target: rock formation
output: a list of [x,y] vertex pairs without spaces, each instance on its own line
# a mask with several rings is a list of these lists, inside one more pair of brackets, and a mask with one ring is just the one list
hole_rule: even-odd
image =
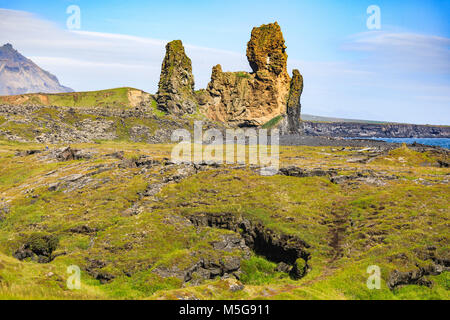
[[260,126],[277,116],[286,112],[286,105],[289,89],[290,79],[286,68],[287,58],[285,42],[279,24],[276,22],[271,24],[263,25],[252,30],[251,38],[247,46],[247,57],[253,72],[223,72],[220,65],[213,67],[211,80],[205,92],[201,93],[200,106],[203,112],[211,119],[228,123],[233,126]]
[[168,113],[176,115],[191,114],[198,109],[211,120],[223,122],[231,126],[243,127],[260,126],[280,115],[285,115],[287,111],[289,116],[284,116],[283,127],[290,133],[299,133],[300,97],[303,87],[303,80],[298,70],[294,71],[293,83],[287,71],[287,58],[285,42],[280,26],[276,22],[253,28],[250,40],[247,45],[247,56],[252,72],[223,72],[220,64],[213,67],[210,81],[206,89],[194,92],[194,82],[192,71],[191,60],[186,56],[181,40],[175,40],[166,45],[166,55],[163,62],[157,97],[158,108]]
[[247,45],[247,58],[254,73],[255,73],[262,79],[266,78],[268,72],[277,75],[281,75],[288,80],[289,77],[286,70],[287,60],[287,55],[285,51],[286,48],[285,43],[281,29],[277,22],[253,28],[251,35],[251,38]]
[[194,78],[192,72],[192,66],[191,61],[186,54],[181,40],[175,40],[166,44],[166,54],[162,66],[157,97],[158,108],[165,112],[177,115],[182,115],[186,113],[191,114],[195,112],[197,108],[197,103],[194,92]]
[[293,69],[293,76],[291,80],[288,98],[287,101],[287,109],[280,126],[282,133],[293,134],[300,133],[301,129],[300,126],[300,122],[301,106],[300,99],[303,89],[303,77],[297,69]]

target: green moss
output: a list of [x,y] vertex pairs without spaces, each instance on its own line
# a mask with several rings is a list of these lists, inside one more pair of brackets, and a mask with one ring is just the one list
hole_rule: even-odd
[[[407,160],[401,166],[378,163],[348,165],[346,161],[353,153],[352,149],[333,151],[334,147],[280,147],[281,166],[293,164],[307,168],[338,168],[340,173],[353,174],[364,169],[410,177],[410,179],[383,180],[383,185],[361,183],[339,185],[331,183],[327,177],[289,177],[280,175],[265,177],[246,169],[237,170],[226,167],[200,172],[178,183],[169,183],[155,196],[145,197],[146,188],[159,183],[166,177],[179,174],[177,166],[156,166],[143,169],[118,167],[120,160],[102,156],[122,149],[128,159],[144,153],[158,159],[169,157],[172,146],[112,141],[104,141],[100,144],[81,144],[71,146],[78,149],[93,148],[98,156],[89,160],[49,163],[38,155],[14,157],[16,150],[43,149],[43,145],[0,141],[0,191],[2,195],[0,210],[0,298],[116,298],[123,299],[196,297],[204,299],[449,299],[449,272],[429,277],[434,287],[407,286],[391,291],[386,284],[392,270],[409,271],[429,265],[432,261],[416,253],[434,246],[436,255],[442,257],[449,253],[448,208],[450,188],[443,180],[449,168],[421,167],[423,156],[435,161],[435,155],[410,153],[407,149],[394,150],[388,157],[403,157]],[[276,264],[256,255],[241,262],[243,290],[232,292],[226,280],[209,280],[196,287],[173,276],[162,278],[158,273],[158,268],[185,270],[204,257],[219,262],[227,256],[243,257],[239,250],[215,250],[211,244],[234,231],[206,227],[197,229],[184,218],[198,214],[225,212],[243,217],[262,224],[273,232],[297,236],[309,244],[308,252],[312,255],[307,264],[312,268],[302,280],[294,281],[284,273],[275,272]],[[37,251],[52,251],[56,258],[48,264],[19,261],[12,257],[14,250],[27,243]],[[82,271],[82,290],[73,293],[65,287],[67,265],[79,265]],[[62,186],[60,191],[48,191],[48,186],[76,173],[92,173],[84,184]],[[367,268],[377,264],[381,270],[381,290],[367,289]],[[103,284],[86,271],[93,259],[103,262],[94,271],[111,274],[115,280]],[[88,226],[91,231],[84,233],[74,232],[73,227]],[[107,165],[108,171],[94,174],[97,165]],[[429,186],[415,182],[420,178],[432,181]],[[338,244],[331,242],[335,231],[339,229]],[[304,260],[298,260],[298,268],[304,267]]]
[[299,270],[303,270],[306,266],[306,261],[304,259],[300,258],[298,259],[297,259],[295,263],[296,265]]
[[277,125],[282,119],[282,116],[280,115],[278,115],[264,124],[261,128],[264,129],[270,129]]
[[29,247],[32,251],[38,254],[44,254],[48,255],[52,253],[57,247],[59,240],[57,236],[51,234],[41,233],[33,233],[28,236],[25,242]]
[[[13,135],[21,137],[29,141],[32,141],[35,135],[37,129],[35,125],[32,123],[25,123],[13,121],[9,121],[5,123],[1,126],[1,130],[4,131],[11,133]],[[40,129],[43,131],[45,130]]]
[[157,101],[153,99],[151,101],[151,106],[153,113],[154,114],[159,117],[163,117],[167,114],[157,108]]
[[236,76],[239,78],[243,78],[247,79],[251,78],[250,74],[246,72],[236,72]]
[[274,281],[278,278],[283,276],[283,274],[275,271],[276,265],[275,263],[268,261],[262,257],[254,256],[248,260],[244,260],[241,264],[241,268],[243,273],[240,278],[244,284],[259,285],[267,284]]

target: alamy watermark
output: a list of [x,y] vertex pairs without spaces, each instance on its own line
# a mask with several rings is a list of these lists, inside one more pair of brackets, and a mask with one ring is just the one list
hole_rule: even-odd
[[70,15],[67,19],[66,21],[66,25],[69,30],[77,30],[81,29],[81,11],[79,6],[77,5],[71,5],[67,7],[66,12],[66,13]]
[[379,6],[375,5],[370,5],[367,9],[366,11],[369,16],[366,21],[366,25],[369,30],[380,30],[381,28],[381,10]]
[[370,275],[367,280],[366,284],[368,289],[370,290],[377,289],[381,289],[381,271],[379,266],[375,265],[372,265],[367,268],[367,273],[370,274]]
[[70,274],[66,282],[67,288],[70,290],[80,290],[81,288],[81,272],[80,268],[76,265],[72,265],[68,267],[67,268],[67,273]]
[[187,129],[177,129],[172,133],[171,140],[178,143],[172,150],[171,157],[173,163],[186,163],[229,164],[247,164],[261,167],[260,172],[263,175],[274,175],[278,173],[279,165],[279,129],[270,130],[270,136],[268,130],[251,128],[241,129],[227,129],[224,136],[223,132],[217,129],[208,129],[203,134],[203,122],[197,120],[194,124],[193,138]]

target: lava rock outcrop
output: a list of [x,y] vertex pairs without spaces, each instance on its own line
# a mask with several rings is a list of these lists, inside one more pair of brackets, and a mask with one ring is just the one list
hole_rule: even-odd
[[285,42],[279,24],[276,22],[271,24],[263,25],[252,30],[251,38],[247,46],[247,57],[253,72],[223,72],[220,64],[213,67],[211,79],[205,92],[202,92],[199,101],[200,108],[210,119],[227,123],[232,126],[242,127],[253,126],[260,126],[277,116],[286,113],[286,107],[291,79],[287,71],[287,58]]
[[287,109],[280,126],[282,133],[291,134],[297,134],[301,132],[300,115],[301,117],[301,105],[300,101],[301,95],[303,91],[303,77],[297,69],[293,69],[293,76],[291,80],[288,98],[287,101]]
[[210,212],[206,213],[193,215],[187,218],[196,226],[220,228],[230,230],[240,234],[244,240],[246,245],[257,254],[262,256],[271,261],[278,263],[284,263],[285,269],[293,279],[298,279],[304,276],[311,268],[308,262],[310,258],[310,254],[308,250],[311,246],[301,239],[295,236],[278,233],[266,227],[262,223],[257,222],[225,212],[219,213],[213,213]]
[[181,40],[175,40],[166,45],[166,53],[162,66],[160,82],[156,100],[160,110],[178,116],[194,113],[198,110],[211,120],[225,123],[233,127],[254,127],[261,126],[280,115],[284,115],[285,123],[283,127],[289,133],[298,133],[300,129],[300,98],[303,88],[303,79],[298,70],[294,70],[292,82],[287,70],[287,57],[285,41],[279,25],[276,22],[253,28],[250,40],[247,45],[247,56],[252,72],[224,72],[220,64],[213,67],[210,81],[206,89],[194,91],[194,81],[191,60],[186,56]]
[[162,64],[160,80],[156,99],[159,109],[165,112],[176,115],[191,114],[197,110],[197,102],[194,91],[194,78],[192,72],[192,64],[190,59],[186,54],[181,40],[175,40],[170,42],[166,46],[166,54]]

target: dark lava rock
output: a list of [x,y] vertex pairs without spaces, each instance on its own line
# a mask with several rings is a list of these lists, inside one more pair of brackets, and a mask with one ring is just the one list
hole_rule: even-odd
[[95,259],[86,258],[89,264],[85,269],[92,277],[98,280],[103,284],[107,283],[111,281],[115,278],[115,276],[106,272],[97,269],[101,269],[108,265],[107,264],[107,263],[101,260]]
[[241,272],[241,260],[250,258],[250,250],[245,244],[243,239],[237,234],[231,234],[227,235],[223,235],[221,240],[212,242],[211,244],[215,250],[219,250],[229,252],[240,250],[245,253],[241,256],[225,256],[219,259],[218,258],[202,257],[195,259],[191,265],[182,269],[175,265],[170,267],[162,266],[157,267],[152,271],[164,278],[170,277],[174,277],[179,279],[186,283],[187,282],[195,285],[200,284],[203,280],[213,279],[217,277],[226,278],[234,278],[239,279]]
[[342,137],[358,137],[362,138],[367,137],[406,138],[446,138],[450,137],[450,126],[435,126],[406,124],[386,124],[368,123],[346,122],[323,122],[303,121],[303,127],[305,134],[319,136]]
[[29,258],[40,263],[47,263],[53,260],[54,256],[51,255],[57,247],[59,241],[57,237],[52,235],[37,233],[32,234],[26,239],[24,244],[13,254],[16,259],[23,260]]
[[301,132],[300,116],[301,112],[301,105],[300,101],[301,95],[303,91],[303,77],[297,69],[293,69],[293,76],[290,83],[289,95],[287,101],[286,114],[283,118],[281,126],[280,124],[282,134],[297,134]]
[[279,272],[289,273],[293,267],[292,266],[292,265],[287,264],[283,262],[280,262],[277,266],[275,270]]
[[74,227],[68,230],[73,233],[84,234],[91,234],[96,232],[98,231],[94,228],[92,228],[90,227],[85,225],[81,225],[81,226]]
[[15,155],[18,156],[27,156],[37,154],[42,152],[42,150],[38,150],[32,149],[34,150],[27,150],[21,151],[17,151]]
[[324,170],[322,169],[306,169],[294,166],[290,166],[288,167],[280,168],[279,170],[279,174],[282,175],[297,177],[308,177],[327,176],[332,176],[337,174],[337,171],[333,169]]
[[433,286],[430,280],[423,278],[426,274],[423,269],[414,270],[414,271],[406,272],[402,272],[395,270],[390,274],[388,282],[388,286],[391,290],[399,286],[412,284],[421,285],[429,287]]
[[429,287],[432,287],[433,283],[431,280],[424,278],[430,275],[436,276],[446,271],[450,271],[450,259],[436,258],[432,252],[429,259],[432,259],[432,263],[425,267],[419,267],[414,270],[406,272],[402,272],[395,270],[390,273],[388,283],[387,281],[388,286],[391,290],[401,286],[414,284],[417,285],[421,285]]
[[138,157],[140,158],[134,159],[123,159],[123,161],[119,164],[119,168],[132,168],[147,167],[147,168],[151,167],[155,165],[159,165],[160,163],[161,162],[154,159],[149,156],[143,155],[142,155]]
[[48,157],[53,158],[61,162],[73,160],[90,159],[92,158],[92,153],[89,152],[84,150],[79,150],[73,149],[69,146],[61,148],[52,150],[51,150]]
[[449,163],[443,160],[438,160],[438,163],[441,168],[447,168],[449,167]]
[[[259,222],[253,222],[249,220],[230,213],[204,213],[188,217],[195,226],[212,227],[231,230],[239,233],[244,240],[246,245],[257,254],[262,256],[271,261],[278,263],[282,262],[293,267],[294,273],[289,274],[294,278],[304,275],[309,268],[308,263],[311,254],[305,249],[311,248],[308,244],[302,240],[292,235],[281,234],[267,228]],[[304,266],[300,267],[295,267],[299,260],[304,260]]]
[[192,62],[186,54],[181,40],[175,40],[166,44],[166,54],[162,64],[161,74],[158,88],[157,97],[158,108],[168,113],[177,115],[192,114],[197,110],[197,102],[194,91],[194,78],[192,72]]

